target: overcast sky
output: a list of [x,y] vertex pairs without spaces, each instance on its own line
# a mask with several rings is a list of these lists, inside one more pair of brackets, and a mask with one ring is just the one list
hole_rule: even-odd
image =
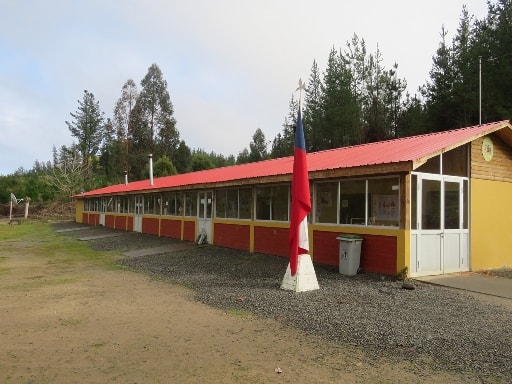
[[387,70],[397,61],[399,78],[406,78],[411,94],[426,81],[439,40],[442,25],[448,30],[450,42],[457,29],[463,4],[479,20],[487,15],[486,0],[361,0],[352,2],[329,0],[215,0],[68,0],[0,0],[0,175],[11,174],[20,167],[31,169],[35,160],[47,161],[52,159],[52,146],[69,145],[74,141],[65,123],[77,109],[85,89],[93,93],[106,117],[110,117],[124,83],[131,78],[138,85],[153,62],[159,66],[167,83],[181,138],[193,149],[199,148],[225,155],[236,155],[249,144],[256,129],[261,128],[269,142],[281,131],[291,97],[300,78],[307,82],[314,59],[323,73],[331,48],[343,49],[354,33],[365,39],[369,53],[375,53],[378,44]]

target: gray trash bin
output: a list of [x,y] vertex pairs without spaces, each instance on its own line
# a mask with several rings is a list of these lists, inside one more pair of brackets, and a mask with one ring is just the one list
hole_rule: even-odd
[[346,275],[356,275],[360,265],[360,260],[361,246],[363,239],[362,237],[355,235],[346,234],[336,237],[340,241],[339,252],[339,273]]

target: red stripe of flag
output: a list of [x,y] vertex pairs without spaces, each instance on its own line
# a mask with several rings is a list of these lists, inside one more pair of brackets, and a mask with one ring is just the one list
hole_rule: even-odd
[[304,133],[300,108],[299,106],[295,136],[294,160],[293,169],[291,198],[292,198],[290,230],[289,235],[290,257],[290,271],[292,276],[296,275],[298,264],[298,255],[309,252],[309,247],[307,221],[307,216],[311,209],[311,203],[306,155]]

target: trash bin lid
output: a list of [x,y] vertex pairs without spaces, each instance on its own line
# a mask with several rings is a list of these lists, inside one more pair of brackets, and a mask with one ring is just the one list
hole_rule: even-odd
[[363,237],[357,235],[351,234],[344,234],[337,236],[338,241],[339,240],[350,241],[362,241],[363,239]]

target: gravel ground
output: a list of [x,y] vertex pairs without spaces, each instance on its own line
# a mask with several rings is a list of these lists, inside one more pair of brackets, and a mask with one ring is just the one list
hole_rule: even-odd
[[[466,374],[475,374],[485,383],[505,382],[512,383],[512,312],[510,308],[483,301],[465,292],[413,281],[414,290],[402,290],[402,282],[384,276],[368,274],[345,276],[338,273],[337,268],[314,265],[320,289],[315,291],[298,293],[281,290],[280,285],[287,266],[287,259],[206,245],[160,255],[126,258],[119,261],[123,266],[148,273],[188,287],[196,291],[196,301],[225,310],[248,311],[257,316],[273,318],[287,325],[338,343],[361,347],[367,352],[370,360],[372,356],[382,356],[393,359],[407,359],[418,365],[431,364],[433,368]],[[97,250],[129,250],[154,247],[180,241],[147,235],[129,233],[123,236],[90,241],[90,246]],[[81,237],[109,230],[104,228],[95,228],[62,234]],[[500,270],[493,274],[512,279],[512,270]]]

